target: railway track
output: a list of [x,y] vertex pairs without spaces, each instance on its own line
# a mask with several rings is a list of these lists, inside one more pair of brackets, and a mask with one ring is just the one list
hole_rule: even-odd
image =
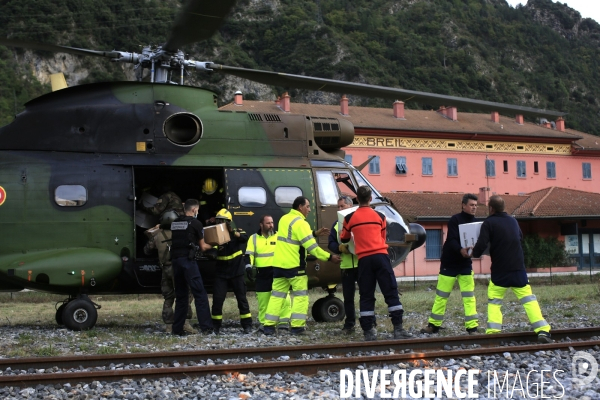
[[[439,358],[461,358],[510,352],[532,352],[541,350],[570,349],[584,349],[600,345],[600,328],[552,330],[554,344],[536,344],[536,335],[531,332],[507,333],[487,335],[418,338],[406,340],[384,340],[373,342],[348,342],[337,344],[325,344],[260,348],[242,348],[219,350],[101,355],[0,359],[0,371],[19,371],[19,374],[0,376],[0,386],[17,386],[24,387],[45,384],[102,381],[112,381],[124,379],[157,379],[163,377],[179,378],[217,374],[238,373],[271,374],[279,372],[313,374],[320,370],[333,370],[368,365],[396,364],[403,362],[423,366],[429,361]],[[93,370],[81,371],[86,368]]]

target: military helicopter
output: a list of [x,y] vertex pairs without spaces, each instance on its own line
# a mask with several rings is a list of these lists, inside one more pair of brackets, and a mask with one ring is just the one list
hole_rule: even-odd
[[[189,0],[182,6],[167,41],[161,46],[144,48],[142,52],[98,51],[29,41],[0,38],[2,45],[100,57],[135,65],[139,82],[96,83],[58,90],[30,101],[14,121],[0,129],[0,226],[5,233],[0,250],[0,291],[17,291],[25,288],[69,296],[56,310],[56,321],[75,331],[94,327],[100,307],[88,295],[107,294],[160,293],[161,272],[157,257],[146,256],[142,250],[147,238],[143,233],[150,225],[138,202],[147,188],[165,181],[182,199],[199,197],[203,180],[214,177],[223,189],[221,200],[232,213],[235,225],[249,232],[256,231],[261,214],[271,214],[276,221],[291,208],[295,196],[305,195],[314,206],[307,219],[312,227],[330,226],[337,218],[337,199],[341,193],[353,195],[359,185],[369,185],[373,191],[372,206],[387,215],[389,254],[394,267],[425,242],[425,231],[419,224],[407,224],[393,207],[354,166],[344,161],[342,148],[352,143],[355,129],[348,120],[300,115],[219,111],[215,92],[183,85],[184,74],[190,70],[230,74],[265,84],[359,95],[417,100],[433,104],[463,105],[469,108],[541,116],[560,116],[564,113],[498,103],[393,88],[242,68],[186,59],[181,47],[213,36],[236,1]],[[315,320],[334,321],[344,318],[342,302],[332,294],[341,280],[339,266],[309,258],[307,269],[310,287],[323,287],[329,294],[312,305]],[[216,263],[202,256],[198,261],[207,288],[210,293]],[[319,238],[320,245],[326,248],[328,238]],[[140,82],[147,71],[150,82]]]

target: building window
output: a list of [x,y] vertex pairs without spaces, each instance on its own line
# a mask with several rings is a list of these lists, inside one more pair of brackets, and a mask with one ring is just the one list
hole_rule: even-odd
[[503,171],[504,173],[508,173],[508,162],[509,161],[505,160],[503,162]]
[[346,159],[344,160],[350,164],[352,164],[352,155],[348,154],[346,154],[344,158]]
[[457,166],[457,159],[455,158],[448,158],[447,161],[447,166],[448,176],[456,176],[458,175]]
[[489,177],[495,177],[495,160],[486,159],[486,176]]
[[440,259],[442,250],[442,230],[438,229],[426,229],[426,240],[425,244],[426,248],[426,259]]
[[547,170],[547,178],[551,179],[555,179],[556,177],[556,175],[555,162],[548,162],[550,161],[546,162]]
[[517,177],[522,178],[526,177],[526,162],[522,160],[517,160]]
[[583,179],[591,179],[592,177],[591,167],[591,163],[582,163],[583,175]]
[[398,156],[394,159],[396,159],[396,174],[399,175],[407,175],[406,157],[400,156]]
[[538,174],[539,173],[538,162],[536,161],[534,161],[534,174]]
[[[369,173],[372,174],[380,174],[380,169],[379,156],[373,156],[375,157],[370,161],[369,166]],[[369,158],[373,157],[371,154],[369,157]]]
[[428,157],[424,157],[423,159],[422,157],[422,175],[433,175],[432,164],[432,158]]

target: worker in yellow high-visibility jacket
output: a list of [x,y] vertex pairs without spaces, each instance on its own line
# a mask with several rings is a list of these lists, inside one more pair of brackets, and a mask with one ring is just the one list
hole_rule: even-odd
[[[263,215],[259,223],[260,227],[258,232],[250,236],[246,249],[246,272],[249,280],[255,280],[255,288],[258,305],[259,332],[264,330],[266,311],[271,293],[273,281],[273,258],[277,241],[276,231],[274,233],[274,222],[272,216],[268,215]],[[279,316],[278,329],[289,329],[289,322],[291,314],[291,303],[289,293],[282,306]]]
[[282,306],[291,284],[294,300],[292,306],[292,312],[290,320],[291,334],[299,335],[304,333],[309,304],[308,291],[308,278],[306,274],[306,252],[323,261],[330,261],[339,264],[341,258],[337,255],[330,254],[320,248],[315,240],[315,236],[328,235],[330,229],[322,228],[313,233],[305,218],[311,210],[309,200],[303,196],[299,196],[294,200],[291,211],[281,218],[278,225],[277,243],[273,263],[273,281],[272,290],[265,317],[264,335],[275,335],[275,327],[278,321]]

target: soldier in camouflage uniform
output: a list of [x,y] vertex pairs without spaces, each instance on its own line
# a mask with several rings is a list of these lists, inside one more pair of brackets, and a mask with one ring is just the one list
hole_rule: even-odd
[[178,195],[171,191],[167,191],[159,197],[157,201],[154,206],[150,207],[141,206],[144,210],[154,215],[161,217],[166,211],[173,210],[179,214],[180,216],[183,215],[183,205],[181,200]]
[[[162,317],[163,321],[166,325],[166,331],[170,334],[174,320],[174,316],[173,307],[175,300],[174,278],[172,266],[170,258],[170,243],[172,235],[171,230],[158,229],[153,235],[144,248],[144,253],[149,256],[155,248],[158,251],[159,263],[162,269],[161,292],[164,298]],[[196,332],[187,320],[184,326],[184,331],[191,333]],[[188,306],[187,319],[192,319],[192,308]],[[194,297],[190,293],[190,305]]]

